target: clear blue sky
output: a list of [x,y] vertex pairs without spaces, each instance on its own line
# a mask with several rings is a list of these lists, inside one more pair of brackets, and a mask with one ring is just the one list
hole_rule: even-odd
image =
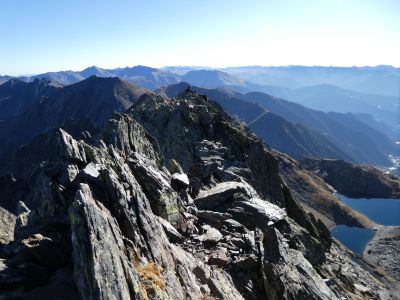
[[253,1],[235,0],[157,0],[0,0],[0,74],[29,74],[47,71],[68,70],[79,70],[92,65],[108,68],[131,66],[139,64],[157,67],[168,65],[204,65],[216,67],[247,65],[287,65],[291,64],[314,65],[339,65],[343,66],[389,64],[400,66],[400,1],[396,0],[257,0]]

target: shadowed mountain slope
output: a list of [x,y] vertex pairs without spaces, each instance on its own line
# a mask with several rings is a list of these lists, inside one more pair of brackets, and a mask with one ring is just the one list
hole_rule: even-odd
[[277,150],[288,154],[297,159],[308,157],[320,157],[340,158],[348,160],[352,159],[342,151],[326,137],[317,131],[300,124],[293,124],[284,120],[283,118],[270,112],[268,112],[251,122],[248,126],[257,136],[265,141],[270,146]]
[[[367,264],[332,238],[323,223],[305,212],[299,204],[298,191],[310,202],[311,185],[304,185],[298,176],[305,175],[324,191],[328,187],[318,183],[318,178],[297,166],[295,161],[269,148],[252,133],[203,96],[189,90],[175,98],[154,94],[143,94],[126,113],[117,113],[99,125],[101,131],[90,137],[76,139],[63,129],[55,128],[37,136],[28,144],[19,148],[9,166],[10,173],[0,177],[0,207],[7,205],[8,215],[17,221],[3,223],[0,247],[0,281],[0,293],[7,298],[32,298],[43,296],[90,299],[201,299],[214,298],[227,300],[250,299],[323,299],[362,298],[391,299],[399,292],[399,283],[373,266]],[[333,205],[336,209],[330,216],[335,220],[361,222],[342,206]],[[77,93],[76,86],[71,95],[88,95],[83,92]]]
[[29,83],[15,79],[11,79],[0,86],[0,120],[5,120],[15,115],[21,114],[36,104],[56,93],[62,86],[52,83],[45,79],[37,79],[34,81]]
[[[389,165],[390,161],[387,155],[396,153],[397,149],[394,143],[387,137],[379,131],[370,127],[352,114],[328,113],[312,110],[298,104],[283,100],[258,92],[243,94],[223,89],[207,89],[195,87],[190,87],[194,90],[206,95],[212,100],[221,105],[226,112],[249,125],[267,144],[280,151],[299,159],[303,157],[315,157],[338,158],[359,162],[365,162],[380,165]],[[176,96],[190,85],[181,83],[158,90],[170,96]],[[245,102],[250,103],[248,107]]]
[[325,136],[335,145],[355,161],[379,165],[390,165],[389,155],[397,153],[396,145],[387,136],[363,123],[355,116],[351,114],[331,113],[326,113],[310,109],[295,103],[276,98],[260,92],[253,92],[244,95],[241,99],[258,104],[262,107],[282,117],[286,120],[292,123],[299,123],[312,128],[318,131]]
[[346,196],[356,198],[400,198],[400,181],[399,177],[384,173],[381,171],[371,166],[365,165],[354,164],[339,160],[333,160],[321,159],[319,160],[311,159],[302,161],[302,166],[308,170],[319,176],[336,189],[340,193]]
[[368,114],[372,116],[379,122],[384,122],[392,128],[398,124],[397,114],[399,109],[398,97],[377,95],[357,92],[326,84],[302,87],[295,89],[291,89],[282,87],[266,86],[255,86],[247,88],[240,86],[228,86],[226,87],[244,93],[255,91],[263,92],[278,98],[285,99],[315,110],[320,110],[325,112],[356,113]]
[[[141,66],[112,69],[104,69],[94,66],[93,66],[80,71],[69,71],[51,72],[30,76],[24,76],[18,77],[18,79],[27,82],[42,78],[65,85],[73,84],[88,78],[91,76],[104,77],[118,77],[139,86],[150,89],[155,89],[159,87],[179,82],[181,81],[180,76],[164,70]],[[0,76],[0,84],[13,78],[9,76]]]
[[[87,119],[91,121],[94,125],[99,126],[111,116],[114,111],[124,111],[132,105],[141,94],[148,92],[148,90],[135,86],[118,78],[101,78],[93,76],[78,83],[61,88],[59,88],[49,96],[40,95],[41,101],[37,101],[26,109],[20,114],[11,117],[0,123],[0,142],[2,145],[0,152],[1,159],[8,153],[12,152],[17,147],[30,141],[33,137],[54,127],[58,127],[72,119],[76,120]],[[23,94],[30,90],[30,84],[23,83],[20,92]]]

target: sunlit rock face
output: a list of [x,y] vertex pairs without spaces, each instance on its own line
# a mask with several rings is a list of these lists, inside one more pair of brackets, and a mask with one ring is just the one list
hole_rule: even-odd
[[[398,292],[395,282],[389,283],[387,277],[374,275],[378,271],[358,261],[351,253],[332,240],[325,226],[304,212],[281,179],[277,154],[202,96],[189,90],[175,99],[150,94],[141,97],[126,114],[116,114],[105,123],[99,133],[89,139],[76,140],[65,130],[55,129],[34,139],[31,143],[19,149],[8,171],[14,174],[0,179],[6,193],[0,193],[2,203],[7,203],[7,211],[16,218],[8,222],[8,232],[14,231],[14,243],[6,236],[1,240],[0,257],[0,290],[6,297],[41,296],[92,299],[318,299],[365,298],[391,299]],[[3,282],[11,284],[5,290]]]

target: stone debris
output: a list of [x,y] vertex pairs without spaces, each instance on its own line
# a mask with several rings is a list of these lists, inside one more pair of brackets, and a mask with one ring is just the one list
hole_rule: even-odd
[[15,222],[1,222],[14,233],[13,240],[4,234],[0,243],[0,298],[13,299],[23,298],[96,299],[233,299],[396,299],[399,290],[397,283],[388,279],[385,275],[377,276],[373,269],[332,240],[328,230],[305,213],[293,198],[280,176],[276,154],[205,98],[189,90],[174,100],[158,94],[145,94],[124,114],[116,114],[105,123],[99,133],[86,140],[76,140],[64,130],[54,129],[19,150],[20,161],[10,163],[10,171],[19,175],[14,177],[1,177],[0,182],[13,193],[7,194],[8,211],[15,216]]
[[202,209],[212,209],[216,207],[233,198],[234,194],[243,194],[247,197],[251,198],[253,195],[257,195],[253,188],[247,184],[240,182],[224,182],[216,184],[216,186],[208,190],[201,190],[195,201],[196,206]]

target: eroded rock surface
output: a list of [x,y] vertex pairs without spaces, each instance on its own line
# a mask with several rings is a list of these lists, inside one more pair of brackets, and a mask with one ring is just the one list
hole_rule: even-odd
[[363,254],[366,259],[380,267],[392,276],[398,280],[400,280],[400,227],[396,226],[386,226],[378,229],[375,235],[371,241],[366,246]]
[[14,215],[5,209],[1,207],[0,208],[0,229],[1,227],[0,236],[0,243],[4,244],[8,244],[8,243],[13,241],[14,239],[14,231],[15,227],[16,219],[15,215]]
[[[242,128],[204,97],[189,91],[175,99],[154,95],[143,96],[126,114],[117,114],[106,123],[98,135],[87,140],[76,140],[64,130],[54,129],[20,149],[10,171],[15,177],[6,178],[9,188],[20,187],[21,194],[10,195],[7,204],[16,217],[13,242],[0,246],[0,292],[10,299],[47,292],[53,296],[87,299],[362,299],[396,299],[397,284],[361,261],[355,261],[353,255],[332,240],[326,227],[304,212],[280,177],[277,155],[253,135]],[[55,286],[66,286],[54,295]]]

